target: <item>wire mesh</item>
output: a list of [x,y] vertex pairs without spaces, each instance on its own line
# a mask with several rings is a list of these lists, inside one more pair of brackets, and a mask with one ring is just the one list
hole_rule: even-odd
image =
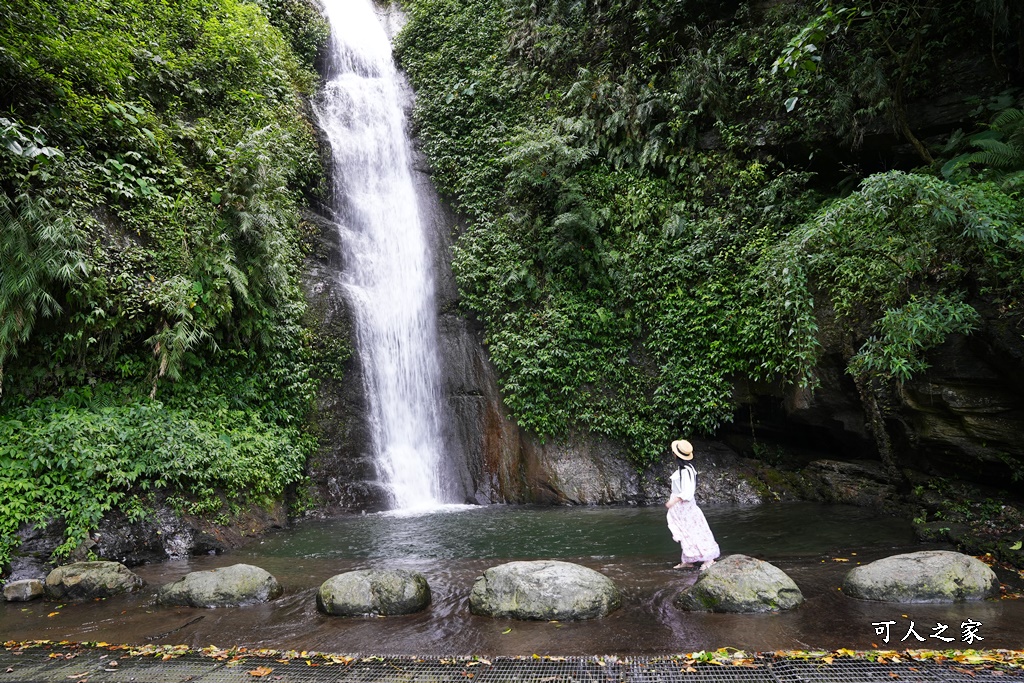
[[365,657],[325,659],[278,659],[253,655],[227,662],[192,652],[165,660],[151,656],[133,656],[122,651],[53,646],[16,651],[0,649],[0,683],[52,683],[57,681],[77,683],[228,683],[271,681],[275,683],[894,683],[977,682],[988,680],[1024,680],[1024,671],[921,662],[880,663],[861,660],[809,661],[776,659],[771,657],[746,659],[743,666],[670,658],[531,657],[467,658]]
[[779,683],[846,683],[853,681],[860,683],[891,683],[898,681],[905,683],[953,683],[970,681],[976,683],[980,680],[996,678],[1024,679],[1024,672],[996,671],[977,668],[966,668],[930,663],[891,663],[883,664],[861,661],[839,661],[828,664],[823,663],[786,661],[773,663],[771,669]]

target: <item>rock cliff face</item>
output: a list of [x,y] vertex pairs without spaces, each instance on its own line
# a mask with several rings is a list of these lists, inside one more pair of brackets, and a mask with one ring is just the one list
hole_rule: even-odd
[[[891,390],[887,403],[886,426],[899,466],[928,474],[953,475],[980,483],[1003,487],[1016,474],[1024,474],[1024,389],[1024,327],[989,314],[981,329],[967,337],[956,335],[928,354],[929,369]],[[844,459],[877,458],[877,452],[865,424],[864,415],[853,383],[843,374],[838,357],[826,356],[817,372],[822,385],[813,391],[793,389],[783,392],[747,389],[740,398],[746,405],[744,423],[752,423],[761,436],[796,443],[809,438]]]
[[930,356],[932,367],[921,376],[906,384],[899,393],[899,404],[892,431],[914,466],[921,469],[958,471],[983,483],[1004,483],[1015,473],[1024,473],[1024,443],[1020,438],[1024,431],[1024,346],[1020,331],[1004,321],[998,324],[991,322],[982,330],[967,338],[957,337],[950,340]]
[[318,332],[316,343],[328,359],[332,353],[345,358],[328,371],[326,363],[317,364],[321,385],[315,410],[314,427],[320,441],[320,449],[307,468],[311,483],[313,500],[317,508],[326,513],[349,509],[380,509],[384,504],[385,497],[376,482],[366,415],[367,407],[358,358],[350,355],[355,345],[350,312],[344,298],[338,274],[343,266],[338,233],[334,225],[325,217],[312,214],[306,218],[316,229],[315,247],[307,258],[303,283],[308,303],[307,324]]
[[[517,426],[508,414],[483,342],[483,331],[478,322],[460,313],[450,254],[460,221],[433,189],[425,158],[417,156],[415,177],[424,218],[431,232],[442,359],[444,412],[447,416],[447,478],[460,499],[480,503],[503,502],[571,504],[646,503],[661,499],[667,492],[666,478],[673,465],[666,451],[665,471],[635,472],[620,445],[585,433],[543,443]],[[926,473],[956,473],[975,477],[982,483],[1004,483],[1012,473],[1024,473],[1024,328],[978,306],[990,323],[969,338],[953,338],[929,356],[933,368],[892,393],[885,423],[900,465]],[[820,500],[874,505],[895,495],[898,487],[870,461],[879,459],[855,386],[847,376],[839,339],[822,339],[826,351],[816,372],[821,384],[814,392],[793,388],[750,386],[738,380],[735,395],[738,408],[735,422],[705,446],[720,463],[701,468],[705,499],[744,502],[798,494],[780,492],[756,470],[758,463],[741,459],[737,454],[754,455],[757,445],[777,443],[814,453],[799,465],[814,464],[804,469],[798,495]],[[323,448],[308,467],[318,507],[325,512],[381,508],[385,500],[374,471],[358,357],[352,357],[337,374],[324,377],[316,421]],[[319,219],[320,245],[307,264],[306,288],[314,325],[329,340],[354,348],[350,317],[336,275],[345,263],[331,222]],[[965,62],[949,77],[947,91],[933,94],[927,102],[907,104],[922,139],[938,140],[960,125],[970,111],[961,95],[971,82],[985,76],[985,64]],[[867,157],[913,159],[914,151],[880,120],[868,130],[862,149],[843,153]],[[401,14],[391,10],[386,18],[392,32],[402,23]]]

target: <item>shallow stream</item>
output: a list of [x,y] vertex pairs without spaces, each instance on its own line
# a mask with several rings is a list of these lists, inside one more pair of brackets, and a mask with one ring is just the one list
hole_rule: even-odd
[[[382,513],[303,522],[237,551],[134,568],[149,584],[142,593],[87,604],[59,606],[45,602],[0,604],[0,639],[37,639],[261,647],[363,654],[510,655],[662,654],[730,646],[753,651],[805,648],[1021,648],[1024,644],[1024,601],[996,600],[948,606],[879,604],[846,598],[838,588],[850,567],[896,553],[921,550],[906,521],[880,516],[862,508],[795,503],[742,507],[703,507],[724,555],[742,553],[772,562],[793,577],[807,601],[792,612],[761,615],[694,614],[680,611],[671,604],[677,592],[697,579],[697,571],[672,570],[679,554],[665,527],[664,508],[537,508],[508,506],[454,507],[447,511],[410,516]],[[473,582],[486,568],[512,559],[561,559],[586,565],[615,579],[623,594],[623,607],[605,619],[565,623],[498,620],[469,614],[468,597]],[[348,570],[388,566],[422,571],[430,584],[434,601],[426,612],[403,617],[346,619],[318,614],[315,603],[316,588],[328,577]],[[211,610],[155,606],[153,587],[176,580],[186,573],[238,563],[255,564],[273,573],[285,587],[285,596],[267,605]],[[985,640],[964,641],[961,624],[969,620],[982,623],[974,631]],[[872,625],[891,620],[889,643]],[[935,638],[938,624],[949,627],[941,635],[954,641]],[[912,621],[923,642],[908,633]]]

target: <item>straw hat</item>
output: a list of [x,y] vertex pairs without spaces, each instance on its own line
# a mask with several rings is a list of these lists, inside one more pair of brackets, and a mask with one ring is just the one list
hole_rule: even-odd
[[685,460],[693,460],[693,448],[689,441],[683,440],[677,440],[672,442],[671,449],[674,455],[679,458]]

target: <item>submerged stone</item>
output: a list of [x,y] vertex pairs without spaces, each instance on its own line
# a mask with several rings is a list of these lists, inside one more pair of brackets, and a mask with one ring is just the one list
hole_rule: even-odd
[[743,555],[731,555],[718,561],[706,570],[702,571],[697,581],[678,595],[675,602],[677,607],[689,611],[700,611],[742,613],[758,613],[792,609],[804,601],[802,592],[788,575],[770,563]]
[[473,614],[528,620],[579,620],[605,616],[621,605],[620,593],[614,582],[599,572],[583,566],[561,561],[543,560],[510,562],[487,569],[475,582],[470,595],[470,608]]
[[23,602],[32,600],[42,597],[45,591],[43,582],[36,579],[25,579],[9,582],[4,586],[3,593],[6,600],[12,602]]
[[247,605],[265,603],[278,597],[283,593],[283,589],[275,577],[261,568],[246,564],[238,564],[212,570],[192,572],[177,581],[159,588],[156,599],[160,604],[210,608]]
[[81,601],[109,597],[138,590],[144,585],[143,579],[120,563],[107,561],[91,561],[74,563],[56,568],[47,575],[44,587],[45,596],[50,600],[61,601]]
[[431,591],[425,578],[421,573],[405,570],[370,569],[349,572],[333,576],[322,584],[317,595],[317,607],[322,613],[338,616],[397,616],[422,611],[431,603]]
[[999,583],[993,571],[979,559],[957,552],[938,550],[929,550],[891,556],[853,569],[846,575],[842,588],[844,594],[851,597],[874,601],[921,603],[950,603],[984,599],[998,593]]

